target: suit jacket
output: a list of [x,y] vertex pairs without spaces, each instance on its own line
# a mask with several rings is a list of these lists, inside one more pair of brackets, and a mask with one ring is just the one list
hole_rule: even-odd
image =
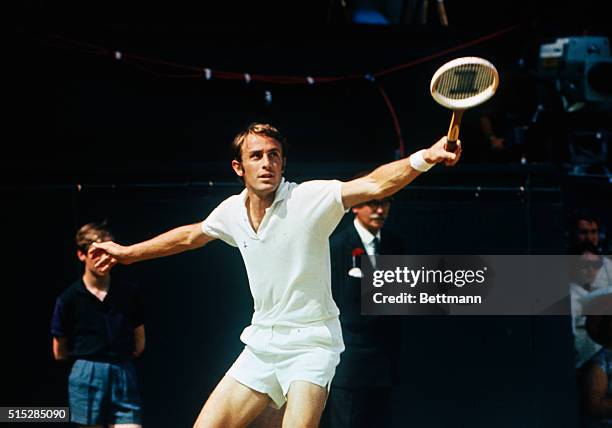
[[[339,308],[345,348],[331,385],[346,388],[369,387],[389,387],[396,376],[399,353],[401,345],[401,316],[381,316],[361,315],[361,279],[348,276],[348,272],[352,267],[352,253],[355,248],[365,249],[353,223],[330,238],[332,276],[332,291],[334,299]],[[380,255],[402,255],[406,247],[398,236],[389,230],[383,230],[381,236]],[[362,257],[364,263],[370,263],[368,257]]]

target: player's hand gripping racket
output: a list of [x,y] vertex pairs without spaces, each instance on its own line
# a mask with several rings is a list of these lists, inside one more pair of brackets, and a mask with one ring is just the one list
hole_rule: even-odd
[[461,57],[453,60],[443,65],[437,70],[432,78],[430,85],[431,96],[441,105],[453,110],[451,122],[447,136],[446,151],[455,152],[462,117],[465,110],[481,104],[493,96],[497,89],[499,82],[499,75],[493,64],[481,58],[475,57]]

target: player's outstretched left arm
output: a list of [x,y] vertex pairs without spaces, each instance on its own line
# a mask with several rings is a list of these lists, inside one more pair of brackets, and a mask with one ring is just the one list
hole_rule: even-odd
[[368,175],[342,184],[342,199],[344,207],[348,208],[373,199],[382,199],[390,196],[400,190],[411,182],[430,166],[441,162],[449,166],[454,166],[459,160],[461,156],[461,144],[458,140],[455,152],[447,152],[446,147],[447,138],[443,137],[430,147],[415,153],[408,157],[380,166]]

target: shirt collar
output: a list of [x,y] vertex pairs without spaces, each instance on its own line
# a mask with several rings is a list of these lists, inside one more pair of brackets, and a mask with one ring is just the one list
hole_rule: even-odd
[[[285,199],[289,189],[289,184],[283,176],[279,185],[275,193],[275,197],[272,204],[273,205]],[[244,205],[246,201],[248,193],[246,186],[240,194]]]
[[82,278],[82,276],[80,276],[78,280],[75,282],[78,284],[77,291],[78,293],[83,294],[90,294],[86,288],[85,284]]
[[[92,292],[88,290],[86,285],[82,277],[83,276],[81,276],[78,281],[79,285],[78,290],[79,293],[94,298],[96,301],[101,302]],[[113,289],[113,288],[110,283],[107,292],[107,294],[103,302],[105,302],[109,301],[109,297],[111,293],[111,289]]]
[[354,224],[358,234],[360,237],[364,245],[368,245],[371,244],[375,237],[379,239],[379,243],[381,238],[381,234],[380,229],[375,236],[363,226],[355,216],[354,220]]

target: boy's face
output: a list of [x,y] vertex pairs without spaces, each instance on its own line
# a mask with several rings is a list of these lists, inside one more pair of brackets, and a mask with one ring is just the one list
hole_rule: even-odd
[[77,250],[77,255],[80,261],[85,264],[85,269],[91,273],[95,276],[100,277],[104,277],[110,274],[110,268],[107,272],[102,272],[94,266],[102,257],[109,257],[102,253],[98,252],[99,254],[94,257],[94,252],[95,248],[93,246],[89,246],[87,253],[85,253],[81,250]]

